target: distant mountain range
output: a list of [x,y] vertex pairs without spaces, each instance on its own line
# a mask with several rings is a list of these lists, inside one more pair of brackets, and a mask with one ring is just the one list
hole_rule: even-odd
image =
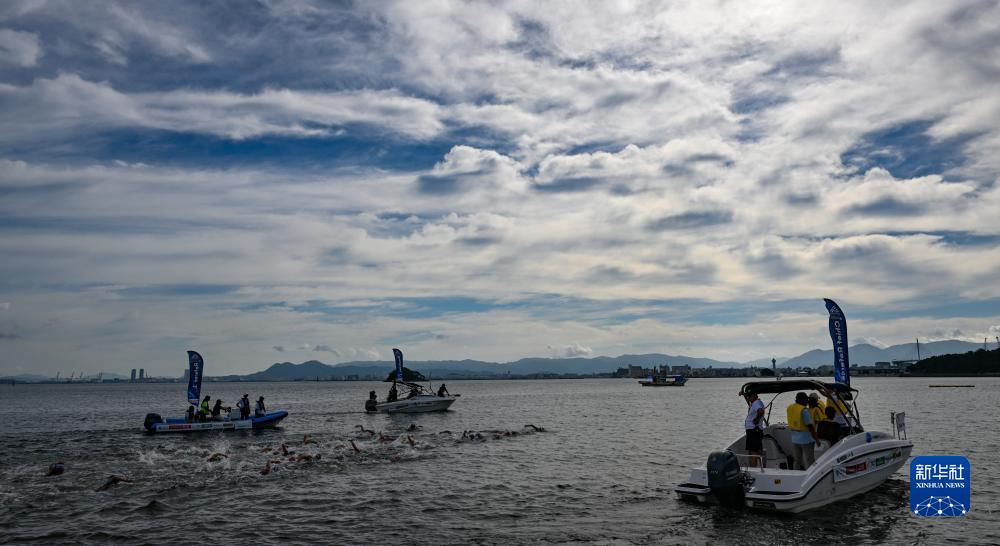
[[[905,360],[917,360],[917,343],[906,343],[883,348],[876,347],[868,344],[860,344],[849,347],[849,356],[851,364],[870,365],[880,361]],[[919,349],[921,358],[951,354],[959,354],[983,348],[981,344],[955,340],[921,343]],[[815,349],[786,360],[782,366],[795,368],[804,366],[813,367],[820,365],[833,363],[833,351]]]
[[[513,362],[501,363],[472,360],[422,361],[406,361],[408,367],[434,379],[445,379],[451,376],[482,377],[524,376],[538,374],[588,374],[613,372],[619,368],[632,365],[646,367],[664,365],[687,365],[694,368],[771,367],[770,357],[743,362],[723,361],[679,355],[649,354],[586,358],[524,358]],[[395,367],[392,361],[355,361],[332,365],[314,360],[298,364],[289,362],[275,363],[265,370],[247,375],[231,375],[218,378],[228,380],[261,381],[301,380],[359,377],[382,377]],[[881,348],[867,344],[850,346],[850,360],[852,364],[871,365],[878,361],[915,360],[918,356],[915,342]],[[981,348],[980,344],[954,340],[920,344],[920,356],[924,358],[952,354],[961,354]],[[833,351],[816,349],[791,358],[776,358],[778,366],[791,368],[820,366],[833,363]],[[34,374],[19,374],[0,378],[28,382],[42,381],[49,378]],[[125,379],[123,375],[105,372],[104,379],[116,378]]]
[[[726,367],[741,366],[736,362],[723,362],[710,359],[660,354],[624,355],[616,357],[576,358],[525,358],[514,362],[500,363],[473,360],[449,361],[406,361],[407,367],[419,371],[426,376],[443,378],[453,375],[480,376],[528,375],[541,373],[568,374],[576,373],[585,374],[613,372],[618,368],[633,365],[647,367],[664,364],[677,365],[689,365],[693,367]],[[330,365],[314,360],[299,364],[287,362],[274,364],[266,370],[245,376],[245,380],[283,380],[375,375],[384,374],[386,370],[394,369],[394,363],[389,361],[359,361]]]
[[[446,378],[450,376],[518,376],[548,373],[555,374],[588,374],[613,372],[617,369],[631,365],[646,367],[657,365],[688,365],[695,368],[720,367],[771,367],[770,358],[742,362],[724,361],[686,356],[654,353],[613,357],[575,358],[526,358],[506,363],[487,362],[474,360],[428,361],[407,361],[407,366],[433,378]],[[357,361],[330,365],[314,360],[298,364],[289,362],[275,363],[266,370],[240,377],[252,381],[342,378],[352,376],[381,376],[394,367],[392,361]],[[850,359],[853,364],[870,365],[880,361],[916,360],[916,343],[909,343],[880,348],[865,343],[850,347]],[[816,349],[791,358],[777,358],[778,365],[784,367],[814,367],[833,363],[833,351]],[[979,344],[952,340],[920,344],[921,357],[963,353],[981,348]]]

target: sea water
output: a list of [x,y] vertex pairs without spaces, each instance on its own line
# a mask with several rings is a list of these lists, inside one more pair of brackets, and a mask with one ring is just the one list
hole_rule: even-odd
[[[689,504],[676,500],[672,487],[687,480],[689,470],[740,435],[747,406],[737,394],[743,379],[693,379],[681,388],[642,388],[633,379],[448,381],[449,391],[462,395],[447,413],[415,415],[364,414],[363,405],[370,389],[386,395],[384,382],[205,383],[203,392],[232,406],[245,391],[254,400],[264,394],[269,410],[286,409],[291,414],[276,431],[144,435],[141,424],[146,412],[180,417],[186,407],[184,384],[93,384],[0,386],[0,542],[169,544],[195,540],[211,544],[549,543],[778,544],[805,543],[1000,544],[1000,497],[995,476],[1000,468],[1000,379],[857,378],[858,404],[866,428],[890,432],[889,412],[905,411],[914,454],[965,455],[972,462],[972,511],[963,518],[916,518],[908,513],[908,464],[876,491],[795,517]],[[114,473],[133,479],[102,492],[94,491]],[[48,465],[61,459],[67,468],[63,476],[45,477]],[[774,421],[782,421],[788,394],[776,403]],[[960,389],[927,388],[949,382],[977,385]],[[469,439],[465,431],[478,431],[482,439]],[[302,444],[306,434],[317,443]],[[304,454],[313,459],[288,461]]]

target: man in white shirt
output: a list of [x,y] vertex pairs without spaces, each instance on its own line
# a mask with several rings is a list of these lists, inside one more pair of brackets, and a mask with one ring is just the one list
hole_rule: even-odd
[[[760,456],[760,466],[764,467],[763,450],[762,442],[763,438],[765,405],[754,392],[744,396],[748,406],[748,412],[745,421],[745,427],[746,441],[745,448],[748,454]],[[758,459],[755,458],[750,461],[750,465],[757,466]]]

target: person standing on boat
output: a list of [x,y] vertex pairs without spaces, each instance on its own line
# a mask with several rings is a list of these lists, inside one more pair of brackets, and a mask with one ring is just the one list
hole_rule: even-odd
[[221,412],[224,410],[228,412],[231,411],[231,408],[225,408],[222,406],[223,402],[221,399],[217,399],[215,405],[214,405],[211,413],[213,420],[217,420],[221,418]]
[[751,464],[756,467],[759,460],[761,467],[765,466],[763,456],[763,447],[762,443],[763,437],[765,406],[756,393],[750,393],[745,396],[748,407],[748,411],[745,421],[745,438],[746,436],[745,448],[748,454],[758,456],[759,459],[753,459]]
[[840,432],[840,428],[836,420],[836,409],[827,405],[825,409],[825,414],[824,419],[818,421],[816,427],[818,436],[821,440],[825,440],[829,442],[831,446],[837,443],[841,437]]
[[387,402],[394,402],[398,400],[398,393],[396,383],[394,380],[388,393],[387,398]]
[[447,389],[445,385],[445,384],[442,383],[437,392],[437,396],[442,397],[448,396],[450,394]]
[[808,408],[809,398],[805,392],[798,392],[794,402],[788,406],[786,412],[794,450],[795,466],[797,470],[805,470],[815,462],[815,447],[819,442],[815,427]]
[[256,403],[255,410],[255,417],[262,417],[266,415],[266,409],[264,403],[264,397],[261,395]]
[[210,396],[206,395],[202,401],[198,413],[199,419],[203,421],[207,420],[208,416],[211,412],[209,401],[210,401]]
[[825,405],[821,402],[817,393],[811,393],[809,396],[808,405],[810,416],[814,425],[818,426],[819,423],[825,419]]
[[846,415],[850,414],[850,406],[845,402],[831,392],[827,391],[826,394],[827,398],[826,407],[835,409],[835,420],[840,428],[840,433],[842,437],[849,436],[851,431]]
[[250,403],[248,398],[248,394],[244,394],[242,398],[237,402],[237,406],[240,411],[240,419],[244,420],[248,418],[250,413]]

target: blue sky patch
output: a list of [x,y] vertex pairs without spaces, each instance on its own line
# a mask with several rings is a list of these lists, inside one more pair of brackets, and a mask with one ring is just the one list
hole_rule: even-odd
[[876,167],[884,168],[895,177],[905,179],[935,174],[945,174],[964,165],[966,161],[963,148],[977,135],[965,135],[943,140],[936,140],[926,133],[934,124],[936,120],[915,120],[894,125],[867,133],[840,155],[841,163],[853,172],[862,173]]

